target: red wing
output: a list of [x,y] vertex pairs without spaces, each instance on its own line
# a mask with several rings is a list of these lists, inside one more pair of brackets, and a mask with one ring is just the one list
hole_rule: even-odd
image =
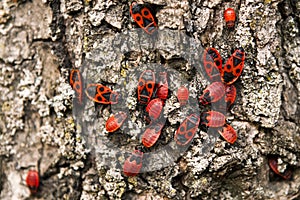
[[144,24],[142,15],[139,13],[135,13],[137,14],[132,14],[131,13],[132,17],[137,24],[142,28],[144,28]]
[[37,193],[39,185],[39,176],[38,172],[34,170],[30,170],[27,175],[26,179],[26,183],[28,187],[29,188],[31,193],[33,194]]
[[155,77],[154,73],[150,70],[145,70],[141,75],[139,79],[138,88],[138,101],[142,104],[148,104],[152,96],[155,85]]
[[236,87],[233,85],[228,85],[230,86],[226,86],[225,100],[226,102],[227,110],[232,106],[235,101],[236,97]]
[[120,128],[123,124],[127,117],[127,114],[124,112],[118,112],[118,113],[110,117],[106,122],[106,130],[109,132],[114,132]]
[[123,171],[126,176],[133,176],[137,175],[140,171],[142,167],[142,165],[143,153],[141,151],[137,150],[135,150],[130,157],[127,158],[124,163],[123,167]]
[[207,52],[212,58],[215,64],[219,70],[220,72],[222,69],[222,59],[220,53],[214,48],[209,48],[208,47]]
[[221,82],[214,82],[211,84],[204,90],[202,95],[200,96],[199,101],[204,105],[215,102],[219,101],[224,95],[225,93],[225,88],[223,83]]
[[111,116],[106,122],[106,130],[109,132],[114,132],[121,127],[118,126],[118,125],[114,116]]
[[[218,67],[214,61],[213,57],[209,54],[207,50],[205,50],[203,56],[203,62],[204,68],[207,74],[211,81],[219,81],[221,80],[219,68]],[[222,62],[221,65],[222,67]]]
[[70,76],[70,81],[69,79],[71,87],[73,88],[75,82],[79,81],[79,70],[75,69],[73,69],[72,71],[71,69]]
[[161,99],[157,98],[152,100],[151,100],[148,105],[147,104],[146,111],[147,111],[149,115],[152,120],[155,120],[159,118],[163,108],[163,101]]
[[234,131],[233,127],[227,124],[223,127],[222,131],[219,131],[219,134],[228,142],[232,144],[237,140],[237,134],[235,130]]
[[222,69],[221,76],[222,80],[225,84],[229,85],[233,83],[238,79],[241,74],[244,67],[245,53],[243,48],[240,48],[236,50],[227,61],[224,66],[223,71]]
[[273,172],[278,175],[284,179],[288,180],[289,179],[292,177],[292,172],[290,168],[285,169],[285,170],[282,174],[278,169],[278,157],[276,156],[271,156],[268,160],[269,165]]
[[160,78],[160,82],[158,83],[156,95],[157,97],[163,100],[166,100],[168,96],[168,86],[167,73],[165,72],[160,72],[159,77]]
[[162,127],[163,129],[163,124],[159,123],[150,125],[147,129],[146,129],[142,137],[142,142],[144,146],[148,148],[154,145],[158,139],[161,133]]
[[202,124],[208,127],[223,127],[226,121],[226,117],[221,112],[213,111],[207,111],[209,112],[205,112],[201,113],[201,124]]
[[76,98],[77,98],[79,103],[82,104],[83,90],[83,79],[82,79],[80,71],[76,69],[72,69],[74,70],[71,70],[70,77],[70,84],[73,89],[75,92]]
[[88,98],[97,103],[106,104],[111,104],[110,100],[111,92],[112,92],[111,89],[101,84],[89,84],[86,89],[86,94]]
[[121,126],[123,124],[127,117],[127,114],[124,112],[119,112],[115,115],[115,119],[116,119],[119,126]]
[[192,138],[193,139],[196,132],[197,131],[200,120],[199,116],[195,115],[197,114],[193,114],[189,116],[181,123],[181,124],[177,130],[176,134],[175,135],[175,140],[177,144],[182,146],[185,145],[186,145],[191,142]]
[[184,87],[186,86],[182,86],[178,88],[177,93],[177,98],[181,106],[187,105],[186,104],[189,98],[189,92],[188,88]]
[[142,4],[138,4],[135,2],[133,2],[130,7],[130,13],[135,22],[143,29],[146,33],[151,34],[157,30],[157,24],[154,17],[151,12],[149,8]]

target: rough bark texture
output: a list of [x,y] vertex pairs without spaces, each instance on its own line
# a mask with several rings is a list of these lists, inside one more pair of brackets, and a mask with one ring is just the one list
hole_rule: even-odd
[[[222,0],[179,1],[171,0],[146,0],[155,11],[161,33],[155,41],[143,32],[130,33],[136,26],[129,14],[130,1],[101,0],[1,0],[0,5],[0,106],[0,199],[26,199],[31,197],[25,182],[26,175],[29,169],[37,169],[41,177],[41,184],[35,198],[40,199],[295,199],[300,197],[300,104],[300,35],[299,31],[300,1],[294,0]],[[136,104],[136,87],[139,73],[154,64],[163,65],[169,73],[171,93],[164,112],[168,120],[159,144],[148,151],[154,151],[171,142],[176,129],[184,118],[186,110],[180,111],[176,98],[176,87],[188,83],[192,96],[199,96],[208,83],[200,73],[196,73],[196,64],[189,60],[193,55],[201,57],[202,52],[186,52],[181,48],[187,38],[204,47],[216,47],[224,58],[228,58],[232,49],[242,46],[246,53],[245,68],[237,83],[238,96],[234,106],[227,115],[227,119],[239,134],[237,142],[231,145],[219,137],[212,138],[204,129],[200,129],[189,147],[176,158],[173,163],[154,171],[147,171],[147,165],[137,177],[125,177],[120,167],[129,154],[115,154],[116,159],[108,162],[104,158],[110,149],[106,139],[123,151],[131,152],[140,142],[137,134],[126,130],[145,127],[142,111]],[[101,82],[127,95],[127,105],[131,116],[122,131],[108,135],[105,131],[105,120],[120,107],[97,105],[87,99],[83,108],[73,103],[74,92],[69,84],[68,75],[71,68],[81,69],[88,83]],[[273,173],[268,165],[269,156],[278,156],[278,169],[282,172],[289,168],[293,174],[291,180],[285,180]],[[222,13],[229,7],[235,8],[238,17],[233,31],[227,30]],[[160,163],[147,163],[150,168],[164,166],[163,155]],[[185,37],[178,36],[180,31]]]

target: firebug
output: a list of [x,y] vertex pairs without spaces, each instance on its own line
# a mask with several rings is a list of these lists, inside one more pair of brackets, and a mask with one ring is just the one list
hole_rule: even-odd
[[97,103],[104,104],[117,104],[118,102],[119,94],[116,92],[105,86],[101,84],[88,84],[85,92],[86,92],[87,97],[91,100]]
[[168,87],[167,72],[160,72],[159,75],[159,83],[157,85],[157,89],[156,96],[162,100],[165,101],[167,99],[168,95]]
[[225,89],[226,93],[225,91],[225,101],[227,106],[227,110],[232,106],[235,101],[236,97],[236,87],[233,85],[227,85]]
[[140,76],[138,84],[137,97],[138,95],[138,102],[141,104],[148,104],[152,96],[154,90],[155,84],[155,74],[150,70],[145,70]]
[[208,49],[204,50],[203,57],[203,62],[204,68],[211,82],[212,81],[220,81],[221,79],[220,74],[220,70],[222,70],[222,59],[219,53],[216,49],[212,48],[206,48]]
[[29,170],[26,178],[26,183],[29,188],[29,189],[31,193],[32,194],[33,194],[37,193],[40,181],[39,180],[39,173],[35,170]]
[[153,13],[150,7],[149,7],[144,4],[139,4],[136,2],[132,2],[131,6],[130,7],[130,13],[135,22],[147,33],[150,34],[154,33],[157,29],[157,24],[156,19],[152,13]]
[[219,112],[215,111],[210,111],[206,112],[203,112],[201,115],[201,124],[202,124],[208,127],[221,127],[225,125],[226,119],[225,115]]
[[214,82],[208,86],[203,92],[199,99],[200,103],[204,105],[214,102],[216,102],[222,98],[225,94],[225,88],[223,83],[221,82]]
[[278,169],[278,157],[276,156],[271,156],[270,158],[269,156],[268,162],[270,167],[274,173],[286,180],[287,180],[291,179],[292,175],[292,172],[290,168],[286,169],[282,174]]
[[189,98],[189,92],[188,88],[184,87],[186,86],[182,86],[178,88],[177,94],[177,98],[181,106],[187,105],[186,104]]
[[123,124],[127,117],[127,114],[124,112],[121,111],[117,113],[109,118],[106,122],[106,130],[109,132],[114,132],[120,128]]
[[70,84],[73,89],[75,92],[75,98],[76,98],[78,103],[81,104],[83,103],[83,79],[79,70],[77,69],[72,69],[69,76],[70,80]]
[[241,47],[234,51],[234,52],[231,56],[227,61],[224,66],[222,71],[221,72],[221,78],[223,82],[227,85],[229,85],[233,83],[238,79],[241,74],[244,67],[245,56],[245,52],[243,48]]
[[236,132],[233,128],[233,127],[228,124],[225,124],[223,128],[221,129],[223,130],[218,131],[221,136],[228,142],[231,144],[232,144],[236,141],[237,137],[237,133]]
[[158,122],[159,123],[154,123],[150,124],[148,128],[147,127],[144,133],[143,132],[142,141],[143,145],[148,148],[152,147],[155,144],[159,137],[161,133],[161,131],[164,125],[163,124]]
[[224,17],[227,27],[231,29],[232,28],[234,27],[236,18],[236,14],[234,9],[233,8],[229,8],[225,10],[224,13]]
[[140,171],[142,167],[143,156],[143,152],[139,150],[135,150],[125,161],[123,167],[123,173],[127,176],[136,176]]
[[200,120],[199,116],[196,114],[192,114],[188,116],[187,116],[185,120],[181,123],[175,134],[175,140],[178,145],[184,146],[190,143],[194,137],[194,136],[197,131]]
[[149,103],[146,108],[146,110],[148,113],[151,119],[152,120],[154,121],[158,119],[160,116],[163,109],[163,101],[161,99],[157,98],[156,99],[152,99]]

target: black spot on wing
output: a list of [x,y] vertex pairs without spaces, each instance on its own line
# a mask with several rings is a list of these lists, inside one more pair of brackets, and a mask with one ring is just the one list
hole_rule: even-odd
[[146,86],[141,92],[140,94],[145,96],[149,96],[149,93],[147,89],[146,90]]
[[188,141],[187,140],[187,139],[184,135],[178,134],[177,137],[177,141],[182,144],[183,144]]
[[107,101],[111,101],[110,100],[111,93],[110,92],[108,93],[102,94],[102,95]]
[[234,79],[235,77],[232,73],[224,72],[224,74],[223,78],[225,83],[228,83]]
[[235,67],[241,63],[243,61],[239,58],[233,57],[233,63]]

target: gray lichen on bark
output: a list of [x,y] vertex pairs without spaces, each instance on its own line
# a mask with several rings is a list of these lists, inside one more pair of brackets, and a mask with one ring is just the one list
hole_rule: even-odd
[[[284,0],[194,1],[156,1],[148,0],[144,2],[155,8],[159,26],[161,30],[171,29],[170,33],[164,33],[157,45],[159,50],[152,51],[145,47],[134,49],[139,42],[147,45],[146,36],[130,33],[136,26],[129,14],[130,3],[126,1],[59,0],[5,0],[0,2],[0,106],[0,185],[0,199],[26,199],[31,195],[25,183],[26,175],[29,169],[37,169],[41,177],[41,184],[36,197],[42,199],[198,199],[250,199],[288,199],[299,198],[300,118],[300,38],[299,34],[300,2],[293,0]],[[238,134],[237,142],[232,146],[218,136],[209,149],[203,150],[203,144],[210,139],[210,135],[202,130],[198,131],[190,147],[171,165],[156,171],[139,174],[137,177],[125,177],[120,167],[126,158],[124,155],[115,155],[118,162],[110,167],[106,166],[97,148],[111,150],[100,140],[108,135],[105,131],[105,123],[114,107],[97,105],[86,99],[85,110],[75,110],[73,102],[74,92],[69,84],[68,76],[71,68],[81,69],[90,82],[103,82],[114,88],[122,80],[129,95],[127,103],[133,122],[128,123],[128,127],[142,127],[141,112],[136,105],[135,90],[130,86],[137,81],[138,77],[130,71],[145,69],[149,63],[164,63],[167,68],[178,71],[180,75],[190,81],[191,95],[200,95],[207,83],[199,73],[194,77],[193,64],[175,56],[182,55],[180,44],[177,49],[171,46],[177,42],[171,32],[175,30],[184,33],[204,47],[216,47],[226,61],[232,49],[242,46],[246,52],[245,69],[237,82],[238,94],[237,100],[226,117]],[[166,103],[165,115],[170,116],[169,124],[160,142],[166,143],[173,139],[173,135],[184,112],[180,110],[174,92]],[[134,146],[127,148],[128,144],[135,145],[139,143],[137,133],[108,136],[115,143],[119,143],[121,149],[133,150]],[[283,180],[272,173],[268,163],[269,156],[278,156],[278,170],[283,173],[287,168],[293,171],[292,180]],[[233,31],[228,30],[223,19],[223,12],[229,6],[237,11],[237,21]],[[129,33],[132,46],[115,36]],[[172,87],[176,87],[181,83],[171,74]],[[121,49],[133,49],[130,55],[124,55]],[[116,49],[111,46],[112,42],[120,48]],[[74,116],[73,111],[81,114]],[[77,121],[84,121],[84,126]],[[83,132],[88,129],[89,135]]]

